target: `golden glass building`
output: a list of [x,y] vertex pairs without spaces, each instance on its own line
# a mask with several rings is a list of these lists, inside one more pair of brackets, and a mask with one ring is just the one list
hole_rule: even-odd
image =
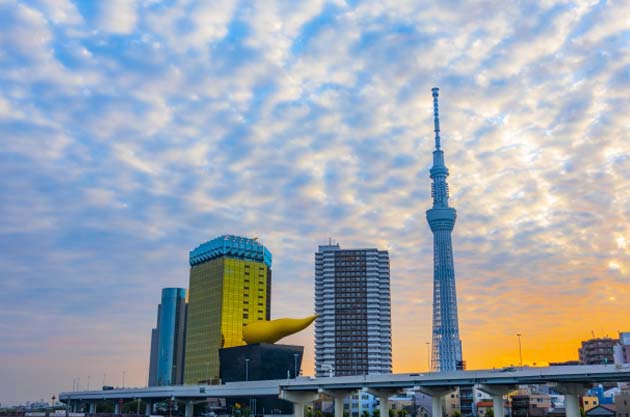
[[184,378],[184,383],[193,384],[203,382],[218,383],[219,375],[219,348],[244,345],[242,328],[254,320],[270,320],[271,282],[271,253],[255,239],[225,235],[202,244],[190,252],[190,274]]

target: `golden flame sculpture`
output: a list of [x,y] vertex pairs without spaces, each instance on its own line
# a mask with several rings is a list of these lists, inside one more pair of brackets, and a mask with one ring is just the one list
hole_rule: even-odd
[[251,323],[244,327],[243,332],[243,339],[247,344],[264,343],[274,343],[287,336],[298,332],[306,328],[316,319],[317,315],[313,315],[308,317],[300,319],[282,318],[269,321],[256,321]]

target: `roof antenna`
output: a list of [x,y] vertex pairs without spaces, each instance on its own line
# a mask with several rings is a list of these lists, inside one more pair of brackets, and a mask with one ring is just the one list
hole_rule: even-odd
[[439,90],[438,86],[437,87],[432,88],[432,92],[433,99],[434,115],[434,122],[435,142],[436,150],[440,150],[441,145],[440,144],[440,136],[439,115],[438,102]]

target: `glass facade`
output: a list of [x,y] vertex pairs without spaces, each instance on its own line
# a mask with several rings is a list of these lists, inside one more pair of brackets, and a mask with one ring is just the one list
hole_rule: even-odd
[[162,295],[158,327],[158,352],[156,376],[157,380],[157,385],[172,385],[181,383],[181,377],[183,361],[183,349],[185,326],[185,316],[186,290],[182,288],[163,288]]
[[[219,381],[219,348],[243,345],[242,334],[243,326],[254,320],[266,320],[270,318],[271,264],[271,255],[264,247],[253,240],[231,236],[217,238],[226,240],[225,251],[216,250],[222,245],[206,243],[201,248],[211,246],[213,251],[209,256],[207,251],[203,259],[199,262],[199,248],[191,252],[191,261],[185,365],[184,383],[197,383],[204,381],[214,383]],[[242,246],[244,240],[249,249],[258,246],[265,249],[258,252],[254,250],[248,253],[265,253],[265,257],[256,257],[233,251],[232,243],[236,242]]]
[[152,331],[151,338],[151,348],[148,386],[164,385],[177,385],[183,383],[183,378],[187,307],[186,300],[187,291],[183,288],[163,288],[161,302],[158,306],[157,325]]

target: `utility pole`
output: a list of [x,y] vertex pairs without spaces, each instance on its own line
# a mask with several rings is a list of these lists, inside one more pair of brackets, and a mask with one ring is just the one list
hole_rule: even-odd
[[520,367],[522,370],[523,366],[522,354],[521,339],[521,334],[519,333],[517,333],[519,347],[519,351]]

